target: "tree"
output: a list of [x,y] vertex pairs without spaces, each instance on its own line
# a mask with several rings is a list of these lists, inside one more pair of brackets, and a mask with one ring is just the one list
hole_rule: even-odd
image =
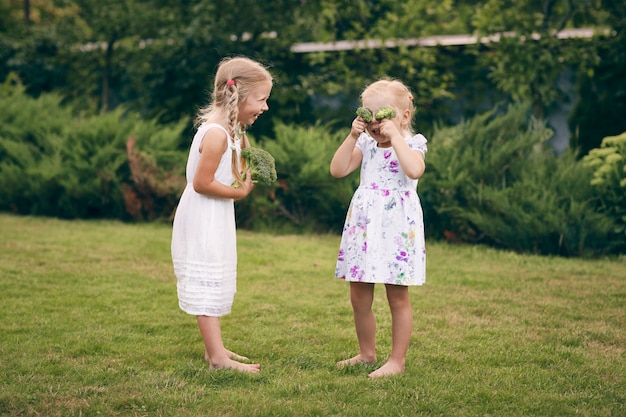
[[531,100],[534,116],[544,121],[546,108],[558,97],[559,91],[556,81],[559,76],[567,67],[580,65],[582,59],[589,56],[593,43],[576,41],[565,41],[559,38],[559,34],[565,29],[580,24],[596,24],[604,22],[594,0],[486,0],[478,7],[474,23],[477,32],[482,36],[498,36],[500,40],[489,44],[488,49],[481,48],[477,49],[482,64],[490,67],[490,75],[498,88],[510,95],[516,101]]
[[602,4],[603,10],[607,16],[607,22],[611,30],[607,36],[598,36],[595,40],[595,59],[589,59],[581,69],[578,87],[578,91],[580,98],[569,118],[569,125],[572,132],[571,146],[578,150],[579,156],[587,155],[591,149],[598,148],[604,137],[618,135],[626,130],[626,73],[626,9],[622,0],[604,0]]
[[323,0],[312,4],[306,3],[309,19],[305,21],[304,33],[314,36],[315,41],[329,42],[350,40],[355,41],[371,41],[379,44],[399,40],[394,47],[358,47],[353,50],[309,53],[303,59],[311,70],[300,77],[302,89],[314,100],[321,95],[331,98],[326,107],[322,106],[316,117],[327,122],[340,115],[344,119],[353,113],[359,94],[366,84],[384,76],[400,79],[410,86],[417,106],[420,110],[429,109],[436,100],[451,96],[450,90],[454,83],[454,76],[447,66],[447,57],[437,48],[406,47],[401,40],[436,34],[452,33],[463,28],[460,17],[466,15],[470,2],[463,1],[458,8],[450,1],[436,3],[426,0],[414,0],[399,2],[393,0],[337,2],[328,0]]

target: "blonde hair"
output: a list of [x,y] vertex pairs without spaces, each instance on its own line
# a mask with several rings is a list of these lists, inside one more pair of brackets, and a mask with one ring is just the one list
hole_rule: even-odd
[[[389,105],[394,108],[399,116],[408,110],[409,112],[409,122],[402,126],[405,134],[411,136],[415,134],[412,124],[415,111],[413,100],[413,96],[410,90],[405,84],[398,80],[392,79],[382,79],[372,83],[365,88],[361,94],[361,102],[365,97],[374,95],[389,98]],[[370,109],[375,112],[378,109]]]
[[[242,131],[241,149],[251,146],[245,133],[245,127],[238,122],[239,104],[245,101],[251,93],[261,84],[268,81],[273,83],[273,78],[267,69],[261,64],[251,59],[244,57],[234,57],[221,60],[216,73],[210,104],[200,109],[195,121],[198,125],[208,121],[216,114],[225,115],[227,120],[226,129],[233,140]],[[237,151],[232,150],[232,170],[237,183],[242,185],[243,181],[238,168]]]

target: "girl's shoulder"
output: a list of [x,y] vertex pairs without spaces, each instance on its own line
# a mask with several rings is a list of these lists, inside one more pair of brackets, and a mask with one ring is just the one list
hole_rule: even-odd
[[194,143],[196,143],[199,150],[201,150],[205,141],[209,140],[212,143],[217,143],[230,144],[232,141],[227,131],[221,124],[217,123],[211,123],[205,122],[199,126],[197,131],[194,137]]
[[205,122],[198,127],[198,129],[197,133],[200,134],[202,131],[202,137],[207,132],[212,129],[216,128],[222,130],[228,137],[229,135],[227,129],[221,124],[220,123],[212,122]]
[[362,133],[361,133],[357,140],[356,145],[356,147],[362,151],[366,150],[368,147],[376,146],[376,142],[366,131]]
[[427,151],[427,139],[420,133],[418,133],[408,137],[406,139],[407,143],[411,149],[420,151],[425,154]]

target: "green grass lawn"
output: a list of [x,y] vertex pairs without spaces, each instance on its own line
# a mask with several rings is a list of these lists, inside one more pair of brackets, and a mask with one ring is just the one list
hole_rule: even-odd
[[[404,375],[373,380],[366,379],[371,366],[337,369],[334,362],[358,353],[346,282],[333,278],[339,236],[276,236],[240,231],[238,289],[232,314],[222,319],[225,345],[261,364],[259,376],[226,371],[209,371],[195,318],[178,310],[175,281],[170,260],[170,226],[162,224],[126,224],[102,221],[68,221],[0,215],[0,416],[480,416],[626,416],[626,259],[586,260],[528,256],[476,247],[429,243],[427,284],[410,289],[414,314],[414,333]],[[390,351],[390,318],[382,285],[376,288],[375,310],[378,321],[378,357],[382,365]]]

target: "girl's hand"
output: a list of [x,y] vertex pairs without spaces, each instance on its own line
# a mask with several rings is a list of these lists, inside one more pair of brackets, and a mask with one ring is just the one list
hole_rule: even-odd
[[402,134],[397,125],[392,119],[384,119],[379,122],[380,124],[379,131],[380,129],[380,134],[386,138],[390,141],[398,138],[403,139]]
[[247,170],[245,176],[244,184],[236,189],[240,192],[235,198],[235,200],[239,200],[244,198],[248,196],[255,186],[253,182],[252,183],[252,179],[251,170]]
[[353,120],[350,135],[353,139],[358,139],[358,138],[365,130],[367,126],[367,123],[360,117],[358,117]]

